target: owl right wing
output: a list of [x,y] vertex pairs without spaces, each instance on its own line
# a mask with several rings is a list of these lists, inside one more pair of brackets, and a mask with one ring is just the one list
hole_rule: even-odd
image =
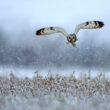
[[101,21],[88,21],[83,23],[82,23],[76,26],[75,31],[74,33],[77,34],[78,33],[80,29],[93,29],[102,28],[104,25],[105,24]]
[[36,35],[48,35],[56,33],[62,33],[66,38],[68,36],[67,32],[62,28],[58,27],[44,27],[46,28],[42,28],[36,31]]

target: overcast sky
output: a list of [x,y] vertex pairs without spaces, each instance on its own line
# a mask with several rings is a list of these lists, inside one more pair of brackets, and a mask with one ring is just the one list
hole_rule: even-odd
[[[2,0],[0,4],[0,15],[1,13],[0,19],[1,25],[2,23],[6,25],[7,25],[8,22],[8,25],[16,25],[21,22],[22,23],[28,21],[29,24],[33,26],[40,27],[46,25],[61,25],[66,27],[67,25],[71,27],[73,27],[78,23],[89,20],[103,20],[106,22],[108,22],[104,20],[107,20],[107,17],[110,17],[110,1],[108,0],[69,0],[8,0]],[[17,22],[16,23],[16,24],[13,23]],[[5,22],[2,22],[3,21]]]

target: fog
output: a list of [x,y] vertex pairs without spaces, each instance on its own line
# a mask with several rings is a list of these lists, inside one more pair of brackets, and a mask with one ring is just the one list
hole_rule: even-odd
[[[110,19],[109,21],[110,15],[109,8],[110,0],[102,0],[100,3],[100,0],[93,0],[81,2],[80,0],[72,0],[68,1],[60,0],[55,0],[53,1],[49,0],[43,1],[45,0],[18,0],[20,1],[14,0],[9,1],[5,0],[1,1],[0,8],[0,15],[1,13],[0,22],[0,64],[2,68],[2,66],[11,67],[30,67],[43,68],[41,69],[48,68],[62,69],[65,68],[77,68],[98,69],[109,70],[110,66],[110,37],[109,39],[110,31],[109,32],[110,24]],[[54,34],[49,36],[45,36],[39,37],[35,35],[35,31],[40,28],[50,26],[58,26],[62,27],[66,29],[68,33],[73,33],[76,25],[82,22],[88,21],[89,20],[98,20],[103,21],[105,25],[103,29],[89,30],[81,30],[77,36],[79,39],[77,43],[77,47],[72,47],[72,45],[66,43],[66,38],[61,34]]]

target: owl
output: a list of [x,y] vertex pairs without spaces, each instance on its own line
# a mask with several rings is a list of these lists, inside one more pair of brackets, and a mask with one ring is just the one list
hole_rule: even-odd
[[66,30],[60,27],[48,27],[42,28],[36,31],[36,35],[39,36],[43,35],[41,36],[48,35],[56,33],[61,33],[65,36],[67,40],[66,44],[72,43],[71,44],[73,45],[71,46],[76,46],[75,42],[79,39],[77,37],[77,33],[78,33],[80,29],[93,29],[102,28],[104,25],[105,24],[101,21],[89,21],[79,24],[76,26],[73,34],[69,34],[65,31]]

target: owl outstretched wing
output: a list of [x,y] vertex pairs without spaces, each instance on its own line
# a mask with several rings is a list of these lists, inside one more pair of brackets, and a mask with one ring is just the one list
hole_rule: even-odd
[[105,24],[101,21],[88,21],[83,23],[82,23],[76,26],[75,31],[74,33],[77,34],[78,33],[80,29],[93,29],[102,28],[104,25]]
[[62,28],[58,27],[44,27],[46,28],[42,28],[36,31],[36,35],[48,35],[56,33],[62,33],[66,38],[68,36],[67,32]]

